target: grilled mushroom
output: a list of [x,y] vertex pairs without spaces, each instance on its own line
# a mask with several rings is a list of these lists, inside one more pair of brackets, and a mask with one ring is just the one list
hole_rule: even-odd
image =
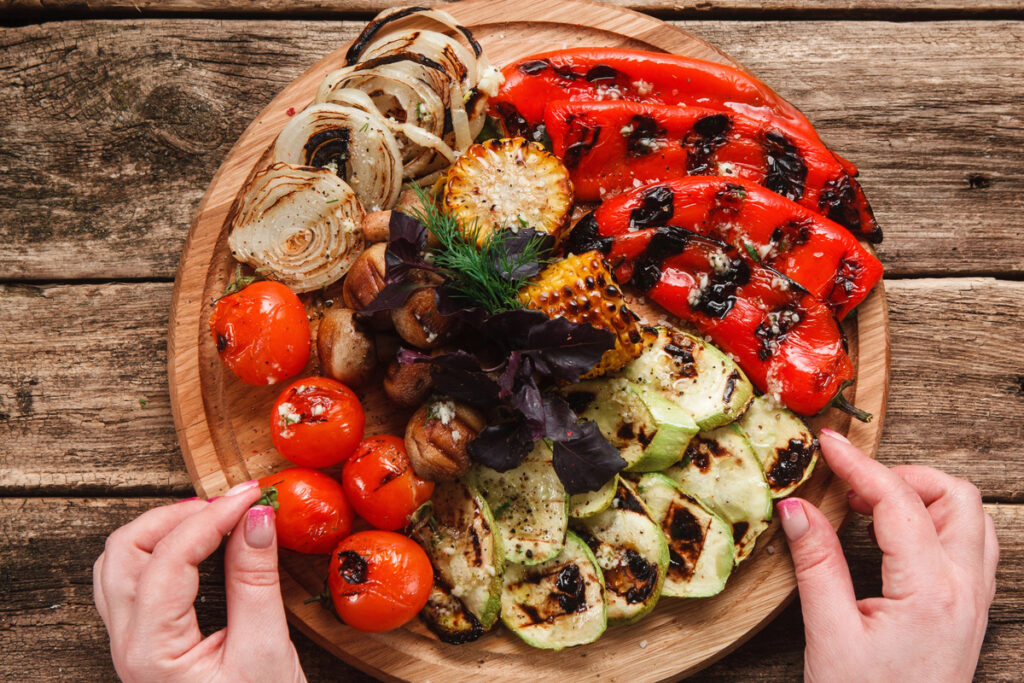
[[391,311],[391,319],[399,336],[409,344],[419,349],[433,349],[445,343],[450,335],[454,323],[453,319],[442,315],[438,312],[435,296],[435,288],[427,286],[414,292],[402,307]]
[[433,481],[444,481],[455,480],[469,469],[468,445],[485,426],[484,418],[480,413],[466,405],[451,400],[441,399],[427,402],[418,409],[409,420],[405,435],[405,445],[413,468],[418,476]]
[[389,365],[384,379],[383,386],[386,395],[393,402],[404,407],[413,407],[422,403],[432,388],[432,381],[429,364],[421,362],[413,363],[404,363],[395,358]]
[[327,310],[320,321],[317,336],[317,350],[322,372],[327,376],[353,387],[363,384],[371,374],[377,362],[373,338],[364,328],[353,310],[344,308],[332,308]]

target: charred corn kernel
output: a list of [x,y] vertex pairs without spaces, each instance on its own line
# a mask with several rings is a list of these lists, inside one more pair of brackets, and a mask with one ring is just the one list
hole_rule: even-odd
[[521,227],[529,227],[555,236],[558,241],[569,222],[573,199],[572,187],[568,171],[561,161],[538,144],[522,138],[503,138],[490,140],[470,146],[448,171],[444,189],[444,206],[467,230],[478,229],[478,243],[482,244],[491,231],[505,227],[515,230]]
[[564,317],[573,322],[586,323],[594,327],[610,331],[616,335],[615,347],[604,354],[601,360],[584,378],[596,377],[619,369],[638,356],[657,336],[654,330],[641,326],[637,315],[627,307],[611,272],[598,250],[570,256],[551,264],[518,293],[524,307],[542,311],[551,318]]

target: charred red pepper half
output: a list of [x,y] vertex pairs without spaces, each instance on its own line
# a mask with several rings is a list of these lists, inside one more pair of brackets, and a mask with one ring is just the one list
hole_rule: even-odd
[[825,303],[841,320],[865,298],[883,274],[882,263],[846,230],[829,220],[760,186],[731,178],[699,176],[676,179],[631,190],[608,200],[577,223],[567,241],[567,249],[577,254],[599,248],[614,267],[620,282],[629,280],[637,259],[643,256],[659,226],[677,226],[736,247],[740,256],[777,270],[796,282]]
[[[557,100],[591,101],[600,100],[627,100],[666,104],[699,106],[734,111],[762,120],[775,120],[802,130],[809,139],[818,139],[815,129],[798,109],[751,75],[729,66],[682,56],[614,48],[573,48],[542,53],[526,57],[505,67],[502,72],[506,79],[497,96],[490,99],[490,114],[502,120],[506,133],[539,140],[545,104]],[[851,176],[856,175],[856,166],[836,155]]]
[[881,236],[872,211],[859,185],[824,145],[797,129],[778,121],[767,122],[736,113],[703,108],[621,101],[586,102],[559,101],[547,104],[544,119],[554,153],[563,159],[571,174],[577,198],[591,202],[636,186],[685,175],[730,176],[753,182],[827,217],[866,238],[877,241]]
[[831,404],[852,412],[862,420],[871,417],[846,403],[840,392],[855,374],[848,354],[844,334],[829,308],[794,282],[770,268],[747,261],[732,246],[706,238],[675,226],[659,227],[635,265],[630,283],[649,298],[675,315],[691,323],[714,344],[731,355],[759,389],[801,415],[816,414]]

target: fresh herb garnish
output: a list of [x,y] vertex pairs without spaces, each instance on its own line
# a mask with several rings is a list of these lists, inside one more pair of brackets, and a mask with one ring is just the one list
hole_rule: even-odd
[[744,242],[744,246],[751,259],[756,262],[760,262],[760,256],[753,244],[749,242]]
[[261,278],[257,275],[249,276],[243,275],[241,264],[237,264],[234,273],[233,278],[227,285],[221,298],[237,292],[243,289]]
[[445,277],[448,292],[491,313],[520,309],[518,291],[545,266],[554,241],[549,235],[533,230],[512,231],[503,229],[494,231],[478,246],[480,230],[478,226],[462,226],[452,214],[438,209],[423,190],[417,187],[416,191],[422,205],[411,212],[439,242],[441,247],[433,252],[433,269]]
[[363,125],[359,130],[360,133],[365,132],[367,131],[369,126],[369,122],[367,122],[363,124]]
[[502,519],[509,508],[511,503],[507,499],[492,509],[492,516],[496,519]]

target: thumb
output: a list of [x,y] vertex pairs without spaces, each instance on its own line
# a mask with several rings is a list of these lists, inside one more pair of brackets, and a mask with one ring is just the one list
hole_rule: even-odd
[[282,644],[289,644],[290,640],[280,588],[274,510],[271,506],[258,505],[249,509],[232,533],[225,550],[225,564],[227,611],[227,633],[225,647],[236,652],[245,653],[245,658],[252,663],[262,655],[270,656],[281,651]]
[[819,638],[836,643],[849,628],[859,623],[860,617],[849,571],[839,540],[828,519],[813,505],[799,498],[788,498],[778,502],[776,506],[787,538],[795,570],[807,639]]

